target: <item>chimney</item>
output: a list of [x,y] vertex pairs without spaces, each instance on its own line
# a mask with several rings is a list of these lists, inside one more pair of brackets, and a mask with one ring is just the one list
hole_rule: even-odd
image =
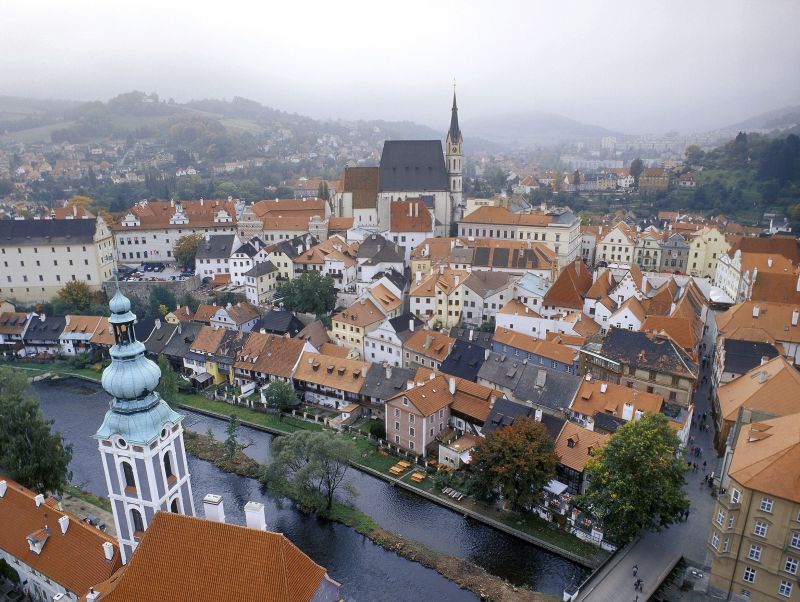
[[585,381],[587,382],[591,382],[592,378],[592,377],[591,373],[587,373],[585,377]]
[[414,332],[415,326],[415,322],[413,317],[409,319],[409,330],[410,332]]
[[244,509],[246,520],[246,526],[249,528],[264,531],[266,530],[266,526],[264,504],[256,501],[250,501],[245,504]]
[[225,523],[225,519],[223,499],[220,495],[212,494],[207,494],[203,499],[203,506],[206,519],[218,522]]
[[793,326],[797,326],[800,319],[800,310],[796,309],[792,311],[791,324]]
[[427,349],[433,341],[433,339],[432,335],[426,335],[425,341],[423,347],[423,348]]
[[[422,277],[421,271],[416,271],[416,282],[418,285],[421,281]],[[800,280],[799,281],[800,283]]]
[[[423,256],[425,256],[425,257],[429,256],[429,245],[427,242],[424,247],[424,251]],[[798,279],[798,291],[800,291],[800,276]]]
[[760,309],[758,305],[755,305],[753,308],[753,312],[752,314],[754,318],[758,318],[759,317]]
[[104,542],[102,545],[103,550],[106,561],[111,562],[114,557],[114,548],[112,542]]
[[536,409],[534,414],[534,418],[536,422],[541,422],[542,420],[542,410],[540,409]]
[[37,508],[41,506],[44,502],[44,498],[43,494],[37,494],[35,497],[35,503]]
[[601,383],[600,391],[601,393],[605,393],[607,390],[607,383]]
[[155,321],[154,326],[157,330],[161,328],[161,323],[160,319],[156,318]]
[[633,417],[633,405],[629,402],[625,402],[623,406],[622,417],[625,421],[630,421]]
[[487,348],[485,350],[484,357],[485,361],[488,360],[491,352],[491,349]]
[[67,516],[63,516],[58,519],[58,522],[61,529],[62,535],[66,535],[69,525],[69,517]]
[[205,233],[204,238],[206,243],[209,243],[210,241],[210,235],[209,233]]
[[362,297],[359,301],[360,305],[365,305],[366,299]]
[[46,317],[44,313],[40,313],[39,316],[40,321],[44,322],[46,319]]
[[768,257],[767,264],[769,268],[771,268],[773,264],[773,259],[770,257]]
[[89,602],[93,602],[99,598],[101,592],[97,592],[93,589],[95,588],[90,588],[89,592],[86,595],[86,601]]
[[385,370],[386,380],[390,380],[392,376],[392,366],[387,362],[386,362],[385,366]]
[[408,215],[409,217],[413,217],[413,203],[409,203],[408,208]]
[[451,395],[455,395],[456,389],[456,382],[455,377],[450,377],[449,380],[448,384],[449,388],[449,391]]
[[456,287],[458,286],[460,281],[460,278],[457,274],[454,278],[454,284]]
[[799,274],[796,286],[796,292],[800,292],[800,276]]
[[439,266],[439,272],[441,276],[444,272],[444,266],[445,265],[441,264]]
[[70,323],[70,316],[68,315],[66,316],[65,317],[65,324],[67,327]]
[[758,376],[759,383],[764,384],[762,383],[766,382],[768,376],[766,370],[761,370],[759,373],[759,378]]
[[2,480],[1,482],[0,480],[0,498],[3,498],[6,492],[7,488],[7,482],[6,480]]
[[361,374],[362,378],[366,378],[368,368],[365,366],[364,365],[361,369]]
[[410,380],[408,380],[407,383],[407,390],[414,388],[415,384],[414,381]]

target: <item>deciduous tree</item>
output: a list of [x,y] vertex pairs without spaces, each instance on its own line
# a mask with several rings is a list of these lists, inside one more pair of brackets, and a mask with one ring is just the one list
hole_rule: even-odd
[[157,391],[164,400],[171,404],[175,402],[178,391],[178,378],[172,366],[167,357],[162,354],[158,356],[157,362],[158,366],[161,371],[161,377],[157,387]]
[[647,414],[638,421],[630,421],[618,429],[607,445],[588,461],[584,472],[589,484],[586,493],[579,498],[579,503],[602,520],[607,536],[620,545],[631,541],[642,529],[658,530],[675,522],[688,507],[689,501],[684,489],[686,464],[677,454],[680,442],[663,414]]
[[[347,486],[344,479],[349,467],[349,463],[357,457],[356,447],[351,440],[326,432],[300,431],[288,436],[275,439],[273,443],[273,461],[264,467],[261,477],[262,482],[276,493],[290,497],[305,507],[316,511],[329,512],[333,504],[336,494]],[[355,490],[349,489],[350,493],[354,494]]]
[[294,388],[291,384],[278,380],[274,380],[269,383],[264,392],[266,402],[268,406],[279,410],[284,411],[288,409],[295,404],[297,398]]
[[173,252],[173,256],[178,264],[188,269],[194,268],[198,246],[204,235],[197,233],[184,235],[178,238],[174,245]]
[[631,163],[629,168],[629,172],[634,178],[637,185],[638,185],[639,177],[644,169],[644,164],[641,158],[636,157]]
[[24,394],[27,383],[25,376],[8,368],[0,368],[0,466],[11,478],[34,491],[60,493],[69,479],[68,465],[72,457],[72,447],[64,441],[59,432],[51,433],[52,421],[45,420],[41,413],[38,402]]
[[336,302],[336,291],[333,279],[328,275],[322,276],[318,271],[309,271],[291,280],[280,287],[276,296],[281,299],[285,309],[306,313],[312,313],[318,315],[324,315],[329,313],[334,309]]
[[538,499],[542,489],[553,476],[558,461],[546,429],[542,423],[524,417],[516,419],[514,424],[489,434],[477,444],[472,454],[471,468],[477,489],[485,495],[490,496],[498,493],[510,501],[514,510],[522,509]]
[[73,310],[82,311],[88,309],[95,299],[95,295],[92,291],[87,283],[83,281],[75,280],[66,283],[58,292],[58,300],[63,303],[67,311]]

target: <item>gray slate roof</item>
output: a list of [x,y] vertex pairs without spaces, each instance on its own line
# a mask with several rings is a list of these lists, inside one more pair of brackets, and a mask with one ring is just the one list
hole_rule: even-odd
[[744,374],[756,366],[760,365],[761,358],[765,356],[771,359],[779,355],[779,351],[771,344],[764,342],[756,342],[743,340],[725,339],[724,344],[724,372],[731,372],[737,374]]
[[322,344],[330,342],[330,338],[324,324],[319,320],[314,320],[308,324],[299,332],[294,336],[296,338],[307,341],[316,348],[319,349]]
[[[304,234],[293,238],[290,240],[286,240],[270,245],[269,248],[277,253],[282,253],[293,260],[299,256],[305,251],[314,246],[319,242],[315,237],[309,234]],[[302,251],[298,251],[298,246],[302,246]]]
[[501,289],[506,289],[514,277],[505,272],[497,272],[485,270],[479,271],[472,271],[464,281],[464,286],[469,288],[482,298],[485,298],[494,294]]
[[564,409],[568,408],[580,384],[580,378],[574,375],[546,368],[523,361],[515,361],[511,358],[497,353],[491,352],[478,373],[478,377],[500,387],[512,390],[514,398],[519,401],[529,401],[553,409]]
[[235,236],[232,234],[210,235],[208,240],[201,239],[198,245],[196,259],[210,259],[229,258],[232,253],[232,249]]
[[463,339],[456,339],[450,353],[441,364],[440,371],[444,373],[471,381],[476,382],[479,371],[485,360],[486,349],[481,346]]
[[[517,418],[522,417],[529,417],[535,419],[535,408],[531,405],[517,403],[505,398],[501,398],[496,401],[488,418],[484,425],[484,433],[490,433],[512,425]],[[545,426],[551,440],[555,440],[563,427],[565,420],[548,414],[542,414],[541,421]]]
[[70,220],[0,220],[0,245],[16,244],[21,245],[34,245],[92,243],[97,224],[95,220],[89,219],[74,219]]
[[474,344],[483,347],[484,349],[491,348],[494,334],[493,332],[485,332],[477,329],[459,328],[451,328],[449,335],[454,338],[472,342]]
[[374,234],[364,240],[359,247],[357,254],[357,259],[367,259],[366,265],[375,265],[382,262],[399,263],[404,264],[404,254],[397,244],[386,239],[380,235]]
[[278,269],[269,261],[263,261],[265,262],[258,263],[251,269],[244,273],[244,276],[251,277],[258,277],[272,272]]
[[147,340],[143,341],[147,353],[151,355],[158,355],[162,353],[164,348],[168,343],[173,334],[176,330],[178,326],[162,321],[158,329],[154,328]]
[[414,331],[410,330],[410,321],[413,320],[415,330],[423,327],[425,323],[414,315],[412,312],[407,312],[389,320],[389,322],[400,340],[404,343],[414,334]]
[[601,352],[603,356],[623,364],[663,373],[676,374],[693,378],[697,378],[699,373],[699,367],[673,340],[667,337],[652,336],[647,333],[612,327],[604,339],[602,345]]
[[380,163],[380,191],[407,191],[414,192],[437,191],[449,191],[449,185],[441,140],[386,140],[384,145]]
[[34,316],[31,320],[23,337],[23,342],[28,343],[35,341],[57,341],[66,326],[66,320],[64,316],[46,316],[43,322],[40,317]]
[[176,331],[161,353],[170,357],[182,358],[188,353],[191,346],[204,324],[196,322],[180,322],[180,332]]
[[408,368],[391,367],[391,376],[387,378],[387,370],[382,364],[372,364],[369,369],[363,383],[360,393],[367,396],[374,397],[381,400],[387,400],[397,394],[406,389],[406,383],[410,380],[414,380],[416,370]]

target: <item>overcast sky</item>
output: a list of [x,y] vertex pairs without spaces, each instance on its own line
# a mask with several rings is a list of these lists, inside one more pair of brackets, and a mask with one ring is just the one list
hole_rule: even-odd
[[719,127],[767,110],[800,103],[800,0],[640,0],[464,2],[435,0],[290,2],[146,0],[132,2],[44,0],[37,3],[0,1],[0,94],[85,100],[106,98],[135,89],[177,99],[247,97],[273,107],[316,117],[408,119],[445,129],[453,80],[457,80],[461,119],[516,111],[543,110],[626,132],[692,131]]

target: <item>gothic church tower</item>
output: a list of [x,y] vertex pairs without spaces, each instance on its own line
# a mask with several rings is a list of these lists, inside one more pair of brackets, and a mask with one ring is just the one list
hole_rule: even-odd
[[462,146],[463,140],[458,121],[458,111],[455,90],[454,92],[450,126],[446,141],[446,163],[451,201],[451,212],[454,220],[460,219],[463,213],[463,161]]
[[102,425],[94,436],[97,440],[108,488],[123,563],[127,563],[145,530],[158,510],[194,515],[191,485],[183,439],[182,416],[171,409],[155,390],[161,378],[160,368],[145,356],[145,346],[135,338],[134,325],[137,317],[132,313],[130,300],[122,294],[117,283],[116,293],[109,304],[112,314],[108,319],[114,331],[115,344],[110,350],[112,361],[102,374],[102,387],[113,398]]

